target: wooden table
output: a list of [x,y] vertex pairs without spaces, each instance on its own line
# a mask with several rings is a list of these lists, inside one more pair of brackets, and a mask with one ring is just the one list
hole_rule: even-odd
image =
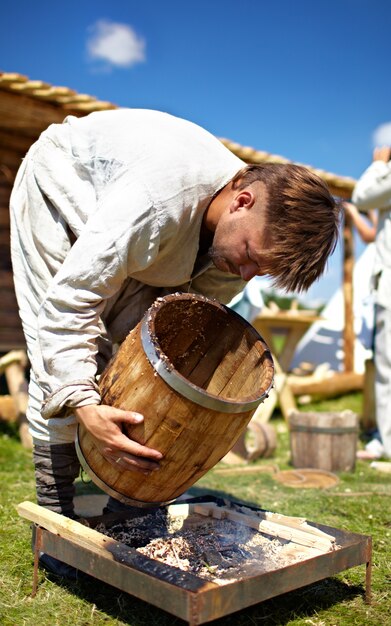
[[[262,336],[275,356],[277,356],[280,365],[284,372],[288,371],[296,349],[299,342],[310,327],[316,321],[322,319],[321,317],[309,312],[296,310],[292,310],[262,313],[253,320],[252,324]],[[277,337],[282,337],[286,339],[280,348],[276,342]]]

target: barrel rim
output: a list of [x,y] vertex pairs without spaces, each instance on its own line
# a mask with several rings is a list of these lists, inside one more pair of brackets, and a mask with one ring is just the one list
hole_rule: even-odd
[[154,302],[168,302],[178,300],[195,300],[209,304],[239,320],[243,326],[263,344],[270,360],[271,372],[271,378],[269,386],[257,397],[250,400],[237,401],[226,399],[211,393],[189,381],[174,368],[169,369],[166,362],[157,351],[154,342],[150,340],[151,334],[150,330],[154,322],[157,312],[156,306],[152,305],[145,314],[141,322],[141,341],[143,349],[150,363],[159,376],[173,389],[191,401],[206,408],[227,413],[241,413],[255,409],[268,397],[273,385],[274,364],[271,353],[265,341],[255,328],[246,320],[236,312],[218,301],[198,294],[178,292],[158,298]]

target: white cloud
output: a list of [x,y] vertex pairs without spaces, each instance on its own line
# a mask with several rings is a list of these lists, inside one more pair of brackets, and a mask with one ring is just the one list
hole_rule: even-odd
[[107,20],[99,20],[92,25],[89,29],[91,33],[87,42],[87,49],[91,59],[103,60],[114,66],[125,67],[130,67],[138,63],[145,61],[145,41],[134,31],[132,27],[126,24],[112,22]]
[[386,145],[391,146],[391,122],[387,122],[377,127],[373,133],[372,137],[373,147],[381,146],[385,146]]

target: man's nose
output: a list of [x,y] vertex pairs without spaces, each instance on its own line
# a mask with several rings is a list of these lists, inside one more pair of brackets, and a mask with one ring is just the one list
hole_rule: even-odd
[[239,268],[240,274],[242,279],[246,281],[250,280],[257,275],[259,271],[259,267],[255,264],[253,263],[249,263],[251,264],[240,265]]

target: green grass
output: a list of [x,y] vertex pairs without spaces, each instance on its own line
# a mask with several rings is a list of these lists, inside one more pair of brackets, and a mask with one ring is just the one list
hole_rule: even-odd
[[[368,463],[358,462],[354,472],[339,474],[339,483],[330,489],[296,489],[283,486],[273,478],[273,469],[289,469],[289,438],[286,426],[282,419],[275,418],[271,421],[278,430],[278,445],[274,458],[256,461],[265,471],[255,474],[223,475],[212,470],[190,490],[193,495],[204,493],[224,495],[284,514],[305,517],[309,520],[349,531],[371,535],[374,541],[373,602],[369,607],[364,601],[365,566],[352,568],[336,576],[265,602],[214,622],[215,626],[288,625],[333,626],[358,625],[390,625],[391,539],[391,477],[371,469]],[[0,422],[0,478],[1,484],[0,507],[0,623],[5,626],[85,626],[89,625],[182,626],[185,622],[109,586],[91,579],[73,583],[60,581],[40,570],[38,592],[35,598],[31,598],[33,566],[30,544],[31,532],[29,523],[18,516],[15,506],[23,500],[35,501],[34,482],[31,453],[21,447],[14,429]],[[338,410],[349,409],[359,412],[361,407],[361,394],[353,394],[340,399],[307,406],[305,410]],[[96,492],[94,485],[78,482],[78,493]]]

